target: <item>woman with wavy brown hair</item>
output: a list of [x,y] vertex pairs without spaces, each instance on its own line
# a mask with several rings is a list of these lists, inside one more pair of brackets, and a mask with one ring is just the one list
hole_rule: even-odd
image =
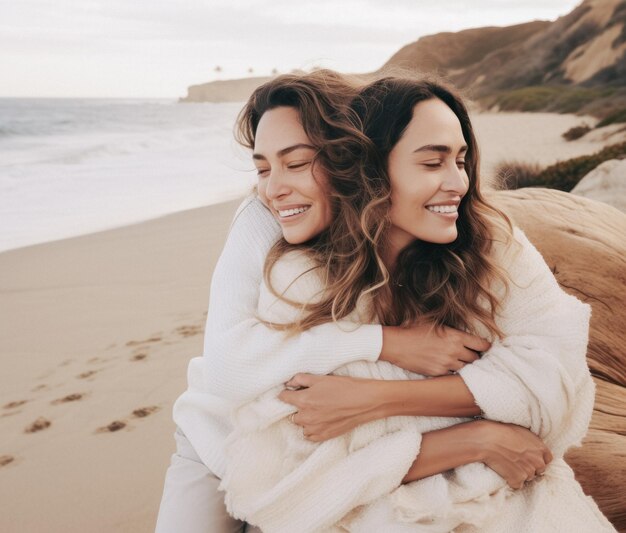
[[[580,442],[586,431],[593,403],[593,386],[585,360],[589,307],[562,291],[541,257],[519,229],[513,229],[505,216],[483,200],[478,183],[478,151],[465,105],[452,91],[438,83],[389,77],[367,86],[352,107],[354,125],[366,134],[352,145],[338,142],[340,171],[323,173],[320,178],[331,201],[330,215],[300,242],[295,227],[302,229],[317,204],[302,198],[301,184],[286,181],[262,148],[258,158],[260,194],[275,214],[283,224],[284,239],[269,254],[257,312],[265,323],[294,335],[304,335],[312,327],[338,320],[356,323],[379,321],[391,328],[391,336],[419,322],[435,330],[452,327],[489,338],[492,344],[480,360],[459,361],[458,374],[428,379],[383,361],[354,361],[334,370],[334,376],[298,375],[287,384],[306,390],[283,391],[277,386],[235,410],[222,486],[230,512],[268,531],[313,530],[384,531],[567,531],[578,528],[593,531],[613,530],[592,501],[585,497],[562,457],[567,448]],[[541,436],[557,458],[546,470],[549,452],[541,458],[518,455],[522,475],[512,484],[518,487],[538,474],[546,474],[513,493],[502,477],[492,447],[460,431],[493,422],[467,419],[481,413],[486,419],[528,427]],[[279,130],[290,114],[270,109],[252,127],[255,154],[261,133]],[[416,357],[410,370],[417,371],[421,363]],[[304,159],[314,168],[315,153]]]

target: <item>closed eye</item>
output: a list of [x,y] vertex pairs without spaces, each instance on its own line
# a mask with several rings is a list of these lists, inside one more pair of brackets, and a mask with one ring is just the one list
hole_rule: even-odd
[[293,170],[303,168],[311,163],[310,161],[306,161],[304,162],[293,163],[288,165],[287,164],[287,168]]
[[259,176],[263,176],[269,172],[269,169],[264,169],[258,168],[257,171],[257,175]]

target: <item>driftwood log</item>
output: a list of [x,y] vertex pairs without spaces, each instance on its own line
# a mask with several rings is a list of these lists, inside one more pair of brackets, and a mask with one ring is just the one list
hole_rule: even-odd
[[586,494],[592,496],[604,513],[619,531],[626,531],[626,355],[623,350],[626,345],[626,214],[605,204],[555,190],[528,188],[512,191],[489,192],[489,198],[509,215],[541,252],[563,289],[593,306],[587,359],[596,385],[594,412],[589,431],[580,448],[571,449],[566,456]]

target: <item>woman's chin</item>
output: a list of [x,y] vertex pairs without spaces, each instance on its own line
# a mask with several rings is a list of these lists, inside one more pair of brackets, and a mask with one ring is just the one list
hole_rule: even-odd
[[422,238],[421,240],[435,244],[449,244],[453,242],[458,238],[458,232],[455,227],[454,229],[444,233],[440,232],[434,233],[426,238]]
[[310,240],[313,237],[307,233],[303,232],[287,231],[283,231],[283,239],[290,244],[295,245],[302,244]]

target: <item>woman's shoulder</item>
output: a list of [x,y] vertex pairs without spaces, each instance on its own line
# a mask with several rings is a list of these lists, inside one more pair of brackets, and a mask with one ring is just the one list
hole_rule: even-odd
[[269,210],[261,201],[256,194],[252,194],[244,199],[237,209],[230,227],[230,236],[237,235],[249,239],[253,239],[265,244],[267,241],[270,245],[276,242],[280,235],[280,227]]
[[284,254],[273,264],[269,273],[269,280],[273,291],[289,300],[300,303],[311,303],[320,298],[323,290],[322,269],[307,251],[302,249],[295,249]]
[[[552,270],[541,253],[521,228],[514,226],[509,243],[498,242],[494,247],[494,252],[498,266],[502,269],[506,277],[509,295],[518,294],[523,295],[524,299],[529,298],[532,292],[534,298],[553,298],[557,293],[565,295],[561,288]],[[528,292],[531,287],[532,291]]]
[[541,264],[545,265],[545,262],[541,254],[529,239],[522,229],[517,226],[513,226],[510,232],[499,231],[492,242],[492,256],[499,266],[507,270],[512,269],[518,269],[521,265],[525,265],[524,268],[533,264],[537,266]]
[[323,285],[320,275],[320,269],[305,250],[294,250],[286,253],[277,259],[273,264],[268,274],[269,282],[265,276],[260,290],[258,309],[259,316],[268,321],[278,324],[292,323],[302,317],[306,305],[316,303],[321,299],[323,292]]

